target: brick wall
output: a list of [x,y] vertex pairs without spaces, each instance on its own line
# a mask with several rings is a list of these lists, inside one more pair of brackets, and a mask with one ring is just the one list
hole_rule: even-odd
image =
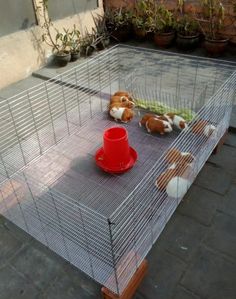
[[[234,12],[234,7],[236,7],[236,0],[224,0],[221,2],[223,2],[225,9],[225,14],[226,16],[225,21],[226,27],[224,31],[222,33],[229,38],[230,38],[231,42],[235,43],[236,45],[236,12]],[[113,8],[117,8],[122,6],[125,7],[132,8],[133,4],[134,4],[135,0],[104,0],[104,7]],[[186,12],[193,11],[198,12],[202,11],[200,6],[199,1],[191,0],[187,0],[184,5],[184,8]],[[167,7],[170,9],[175,9],[177,5],[177,0],[166,0],[165,2]]]

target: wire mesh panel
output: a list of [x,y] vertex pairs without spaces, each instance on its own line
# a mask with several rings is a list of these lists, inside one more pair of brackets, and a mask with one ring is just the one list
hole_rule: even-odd
[[[121,293],[140,264],[160,234],[182,198],[181,179],[177,178],[176,187],[176,196],[169,196],[167,191],[158,189],[155,183],[158,176],[168,168],[165,156],[170,148],[189,153],[194,157],[190,168],[182,170],[181,175],[188,182],[185,193],[202,167],[228,126],[235,91],[236,77],[234,65],[206,59],[202,59],[125,46],[116,46],[92,58],[70,70],[46,82],[1,102],[0,183],[0,213],[94,279],[116,293]],[[138,153],[137,163],[130,171],[121,175],[109,174],[102,171],[95,165],[94,158],[96,150],[102,146],[102,138],[104,130],[117,125],[108,115],[107,108],[111,94],[120,89],[125,89],[132,93],[137,103],[142,102],[142,108],[136,107],[134,119],[129,124],[117,124],[127,129],[130,144]],[[140,118],[145,112],[144,106],[155,109],[164,108],[172,112],[180,111],[185,113],[190,110],[191,117],[188,129],[181,131],[175,130],[168,135],[162,136],[148,133],[138,125]],[[215,127],[211,135],[195,134],[194,129],[199,121]]]

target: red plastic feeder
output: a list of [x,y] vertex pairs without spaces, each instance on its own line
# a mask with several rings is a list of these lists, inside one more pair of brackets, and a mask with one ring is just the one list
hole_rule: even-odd
[[122,173],[127,171],[132,168],[137,159],[137,152],[133,148],[129,146],[128,139],[128,133],[126,129],[122,127],[115,127],[108,129],[104,132],[103,139],[103,147],[99,149],[96,153],[95,157],[96,163],[100,168],[107,172],[112,173]]

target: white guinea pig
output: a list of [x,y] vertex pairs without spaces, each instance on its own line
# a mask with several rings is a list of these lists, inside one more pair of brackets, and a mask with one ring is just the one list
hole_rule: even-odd
[[109,112],[111,117],[113,117],[116,121],[119,120],[125,123],[131,121],[134,115],[134,113],[131,109],[123,107],[115,107],[115,106],[111,108]]
[[181,177],[177,176],[173,178],[168,182],[168,183],[166,187],[166,191],[168,195],[169,196],[173,198],[182,198],[185,194],[189,188],[191,184],[189,183],[191,182]]

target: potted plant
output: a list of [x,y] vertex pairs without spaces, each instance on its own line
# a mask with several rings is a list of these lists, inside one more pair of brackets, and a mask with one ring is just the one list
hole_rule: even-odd
[[41,6],[37,7],[42,9],[43,24],[41,26],[44,31],[42,35],[42,41],[46,43],[48,46],[52,47],[52,50],[56,61],[59,66],[64,66],[70,61],[71,57],[71,55],[68,49],[69,49],[69,30],[64,28],[63,27],[63,32],[58,32],[60,31],[56,28],[55,28],[51,20],[48,15],[47,10],[48,12],[48,0],[43,0],[40,2]]
[[147,37],[148,33],[152,31],[152,24],[153,16],[155,5],[154,0],[136,0],[135,4],[132,17],[132,21],[133,29],[136,39],[140,40],[141,41],[145,39]]
[[81,38],[80,43],[80,54],[83,56],[88,56],[92,55],[92,54],[96,49],[95,38],[94,34],[86,32],[85,36]]
[[109,32],[111,37],[117,41],[123,42],[127,41],[130,37],[131,33],[131,12],[126,10],[125,8],[121,7],[122,8],[106,10],[105,15],[105,20],[106,26]]
[[208,53],[212,56],[218,56],[224,53],[226,49],[228,42],[228,38],[222,37],[221,31],[224,26],[225,10],[223,4],[218,0],[202,0],[202,16],[196,18],[203,33],[205,37],[205,47]]
[[134,32],[135,38],[140,41],[146,40],[145,39],[147,34],[146,21],[144,17],[142,16],[140,16],[134,15],[132,19],[133,30]]
[[102,16],[97,14],[95,17],[93,14],[93,18],[95,26],[93,29],[93,34],[94,34],[97,45],[96,44],[97,49],[101,50],[106,48],[109,45],[110,41],[110,36],[108,30],[106,26],[106,21],[105,16]]
[[69,35],[69,41],[68,41],[70,49],[71,57],[71,61],[76,61],[80,56],[80,31],[76,28],[75,24],[72,31],[68,33]]
[[175,23],[173,13],[167,9],[164,5],[160,5],[156,7],[156,9],[154,19],[153,21],[154,39],[155,44],[160,47],[169,47],[172,43],[175,37],[175,32],[174,27],[175,29]]
[[181,49],[182,50],[192,50],[196,48],[199,43],[200,35],[198,22],[190,15],[185,14],[177,17],[176,24],[177,40],[176,38],[177,47]]

